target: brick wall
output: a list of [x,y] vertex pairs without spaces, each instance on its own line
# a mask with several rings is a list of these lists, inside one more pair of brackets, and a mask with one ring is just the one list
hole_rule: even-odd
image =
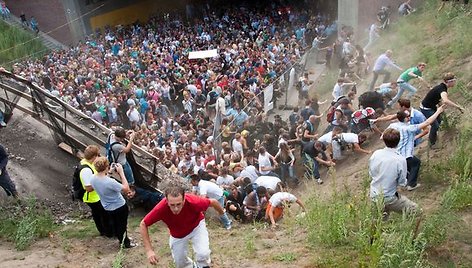
[[[28,20],[33,16],[35,17],[38,22],[40,31],[47,32],[67,23],[67,21],[64,8],[61,0],[42,0],[40,1],[24,0],[7,1],[7,5],[13,14],[19,17],[23,10]],[[72,38],[68,25],[67,25],[48,34],[57,40],[67,45],[71,44],[73,39]]]

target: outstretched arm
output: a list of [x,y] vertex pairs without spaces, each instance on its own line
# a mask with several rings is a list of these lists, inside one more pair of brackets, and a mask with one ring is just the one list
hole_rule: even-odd
[[143,242],[146,253],[148,260],[151,264],[155,265],[158,263],[158,259],[156,256],[151,244],[150,236],[149,235],[148,228],[145,223],[143,219],[140,224],[140,233],[143,239]]
[[445,104],[453,106],[457,108],[462,112],[464,111],[464,108],[461,106],[450,100],[449,101],[448,94],[447,92],[442,92],[441,95],[442,102]]

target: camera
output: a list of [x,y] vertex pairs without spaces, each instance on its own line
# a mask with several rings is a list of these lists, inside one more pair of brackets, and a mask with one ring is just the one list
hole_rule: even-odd
[[113,173],[116,172],[116,163],[112,163],[110,164],[109,173]]

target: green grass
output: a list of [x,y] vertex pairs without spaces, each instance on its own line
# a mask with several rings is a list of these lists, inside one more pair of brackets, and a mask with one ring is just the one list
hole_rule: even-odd
[[31,33],[23,30],[24,29],[9,26],[9,25],[2,21],[0,21],[0,66],[3,66],[9,69],[15,61],[21,60],[25,60],[29,58],[40,58],[48,52],[47,48]]
[[14,243],[17,250],[26,250],[36,239],[46,237],[58,227],[54,223],[52,216],[49,210],[37,203],[36,199],[31,197],[27,199],[15,201],[15,203],[3,204],[0,208],[0,237],[5,239]]
[[80,239],[90,239],[90,237],[93,237],[99,235],[94,222],[93,220],[86,220],[84,221],[79,221],[72,224],[69,224],[60,229],[60,234],[61,236],[66,239],[73,239],[71,238]]

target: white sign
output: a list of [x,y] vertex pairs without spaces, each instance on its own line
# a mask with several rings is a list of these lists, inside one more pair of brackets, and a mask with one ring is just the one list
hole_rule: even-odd
[[213,49],[211,50],[199,51],[195,51],[189,52],[189,59],[197,59],[208,58],[212,58],[218,56],[217,49]]
[[271,110],[272,110],[274,105],[273,104],[272,100],[273,96],[273,84],[271,84],[265,88],[264,91],[264,111],[266,114]]

